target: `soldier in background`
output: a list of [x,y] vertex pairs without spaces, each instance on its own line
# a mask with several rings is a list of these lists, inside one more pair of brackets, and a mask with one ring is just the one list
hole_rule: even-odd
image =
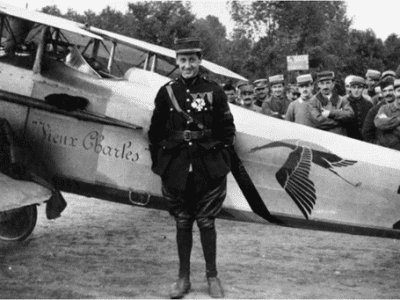
[[239,98],[242,104],[242,107],[256,112],[261,112],[261,107],[255,105],[255,97],[254,88],[253,84],[247,82],[239,85],[238,88]]
[[305,74],[297,77],[296,79],[297,83],[300,93],[300,97],[296,100],[290,103],[285,117],[286,120],[300,124],[307,125],[305,126],[315,127],[310,115],[309,110],[309,101],[313,95],[312,96],[313,84],[313,79],[311,74]]
[[262,108],[262,112],[267,115],[275,117],[280,119],[284,119],[286,112],[291,101],[287,99],[285,93],[284,89],[285,87],[284,76],[280,74],[281,75],[277,75],[269,77],[269,80],[271,92],[271,96],[263,103]]
[[237,104],[237,96],[235,87],[230,83],[227,83],[223,85],[223,89],[227,97],[228,102],[233,104]]
[[367,89],[364,90],[364,94],[367,94],[371,99],[376,95],[376,91],[375,89],[379,84],[380,79],[381,75],[381,72],[372,69],[368,69],[365,76],[365,82],[367,86]]
[[300,94],[298,86],[294,84],[289,84],[286,90],[286,97],[289,101],[293,102],[294,101],[300,97]]
[[317,74],[319,90],[317,94],[310,99],[310,112],[313,122],[316,126],[316,128],[347,136],[343,123],[354,117],[354,113],[349,103],[345,97],[340,97],[334,90],[335,81],[334,83],[335,75],[333,71],[325,71]]
[[373,105],[371,101],[367,100],[368,95],[364,96],[363,94],[365,87],[365,81],[362,77],[358,76],[353,76],[349,82],[350,88],[350,94],[347,98],[354,112],[354,117],[346,122],[346,126],[347,136],[359,140],[363,140],[361,132],[362,132],[362,129],[366,115]]
[[255,104],[260,107],[262,107],[263,102],[267,100],[269,92],[268,84],[268,80],[266,79],[258,79],[253,82],[254,86],[255,100]]

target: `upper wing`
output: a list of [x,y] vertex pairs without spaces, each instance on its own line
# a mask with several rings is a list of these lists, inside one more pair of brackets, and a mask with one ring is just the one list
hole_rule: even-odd
[[312,159],[312,151],[307,147],[298,147],[292,152],[290,154],[287,160],[280,170],[276,173],[276,177],[281,186],[282,186],[299,208],[307,220],[311,214],[316,198],[314,183],[309,178]]
[[[89,30],[92,32],[101,36],[108,40],[122,44],[137,49],[141,50],[144,52],[148,52],[175,59],[176,57],[176,53],[174,50],[157,45],[146,42],[133,38],[125,36],[115,33],[90,26]],[[247,79],[238,74],[235,73],[226,68],[213,63],[203,59],[202,62],[202,66],[213,73],[236,79],[241,80],[247,81]]]
[[104,40],[100,36],[92,33],[85,29],[85,25],[59,17],[54,16],[44,13],[36,11],[15,7],[4,3],[0,3],[0,13],[15,17],[26,20],[36,23],[46,25],[76,33],[89,37],[101,40]]

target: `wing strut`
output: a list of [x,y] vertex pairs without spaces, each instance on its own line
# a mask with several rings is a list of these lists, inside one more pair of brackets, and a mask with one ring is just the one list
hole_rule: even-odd
[[231,171],[240,188],[242,192],[249,204],[254,213],[255,213],[271,223],[285,225],[285,222],[277,218],[271,214],[262,199],[253,183],[242,162],[236,152],[232,146],[231,155],[231,159],[232,167]]

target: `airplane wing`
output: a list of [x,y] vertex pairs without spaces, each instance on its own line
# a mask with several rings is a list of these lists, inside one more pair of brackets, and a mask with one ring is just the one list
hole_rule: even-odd
[[65,30],[96,39],[103,40],[103,38],[85,29],[85,25],[59,17],[54,16],[40,12],[16,7],[0,2],[0,14],[4,14],[37,23]]
[[[91,26],[89,28],[90,31],[114,42],[118,43],[141,50],[145,52],[149,52],[157,54],[175,59],[176,55],[175,51],[168,48],[156,45],[133,38],[125,36]],[[202,66],[213,73],[236,79],[241,80],[247,81],[247,79],[238,74],[235,73],[224,67],[220,66],[216,64],[203,59],[202,62]]]

